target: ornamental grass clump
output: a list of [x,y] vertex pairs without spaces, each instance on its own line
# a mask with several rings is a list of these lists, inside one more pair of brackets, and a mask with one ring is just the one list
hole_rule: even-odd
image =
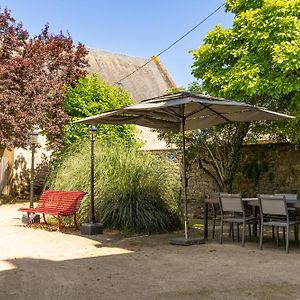
[[[151,233],[168,231],[178,229],[181,225],[179,213],[180,181],[176,165],[172,162],[161,159],[156,156],[141,152],[134,147],[126,147],[119,145],[112,145],[108,146],[96,141],[95,148],[95,183],[94,187],[95,199],[95,212],[97,221],[103,224],[107,228],[140,233]],[[90,187],[90,147],[88,141],[73,147],[64,158],[52,178],[50,184],[52,189],[75,190],[88,191],[88,195],[83,201],[79,211],[79,218],[81,222],[87,221],[90,201],[89,195]]]

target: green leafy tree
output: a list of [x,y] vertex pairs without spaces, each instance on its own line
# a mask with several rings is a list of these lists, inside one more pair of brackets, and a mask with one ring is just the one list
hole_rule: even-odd
[[[86,136],[87,136],[87,125],[79,124],[73,124],[72,121],[73,121],[101,113],[107,111],[117,109],[125,105],[133,104],[133,101],[127,93],[121,88],[108,85],[95,74],[93,74],[80,79],[75,87],[69,87],[64,99],[63,108],[71,118],[71,121],[67,127],[66,125],[65,132],[64,144],[67,149],[72,144]],[[101,139],[106,140],[106,142],[113,141],[132,145],[137,143],[137,139],[135,137],[135,126],[131,125],[107,125],[99,124],[97,136]]]
[[[295,143],[300,143],[300,93],[300,67],[299,59],[300,55],[300,1],[283,0],[279,1],[269,0],[226,0],[226,7],[227,11],[234,13],[235,17],[232,28],[224,29],[218,25],[207,35],[202,46],[192,52],[194,59],[192,73],[200,81],[194,83],[189,87],[190,91],[203,93],[249,103],[294,115],[298,118],[292,122],[285,122],[233,123],[221,125],[187,134],[188,160],[197,159],[199,167],[213,178],[220,190],[231,191],[233,182],[239,163],[242,145],[247,140],[255,140],[263,134],[268,134],[268,138],[283,141],[289,140]],[[167,132],[162,135],[171,142],[176,143],[180,146],[180,139],[174,134]],[[199,151],[203,154],[200,159],[198,155]]]
[[274,122],[267,125],[253,127],[251,131],[260,133],[273,132],[272,136],[282,140],[287,137],[296,143],[300,141],[300,131],[295,129],[300,127],[299,121],[300,117],[299,111],[300,105],[299,89],[300,85],[299,76],[300,64],[299,60],[300,54],[300,1],[280,0],[282,1],[266,0],[247,1],[243,0],[227,0],[226,5],[227,10],[236,14],[232,28],[226,29],[216,26],[213,31],[208,33],[202,46],[198,49],[192,52],[194,57],[193,72],[195,77],[201,79],[204,90],[210,94],[266,107],[276,110],[293,114],[299,117],[293,122]]
[[200,131],[194,136],[197,142],[193,144],[195,148],[206,149],[208,154],[199,164],[207,173],[211,173],[221,189],[231,190],[234,177],[239,164],[241,149],[246,137],[253,140],[262,134],[269,134],[269,138],[273,138],[282,141],[289,140],[299,144],[300,138],[300,117],[299,110],[300,106],[299,87],[300,64],[298,59],[300,55],[300,1],[280,0],[282,1],[266,0],[247,1],[243,0],[226,0],[226,10],[236,14],[232,28],[224,29],[218,25],[207,35],[202,46],[198,49],[193,51],[194,61],[192,73],[196,78],[201,79],[202,89],[210,94],[265,107],[275,110],[292,114],[298,117],[294,122],[262,122],[253,124],[245,123],[224,125]]

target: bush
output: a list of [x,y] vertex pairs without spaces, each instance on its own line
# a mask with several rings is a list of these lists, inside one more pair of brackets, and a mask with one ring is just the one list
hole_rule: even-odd
[[[95,143],[95,209],[96,219],[108,228],[142,233],[150,233],[167,231],[177,229],[181,226],[179,215],[180,181],[177,174],[174,170],[174,163],[163,160],[149,154],[143,153],[132,147],[130,148],[118,145],[106,146],[99,142]],[[72,147],[52,177],[50,187],[54,189],[90,191],[90,143],[86,141]],[[90,200],[90,194],[85,198],[79,211],[79,218],[81,222],[87,220]]]

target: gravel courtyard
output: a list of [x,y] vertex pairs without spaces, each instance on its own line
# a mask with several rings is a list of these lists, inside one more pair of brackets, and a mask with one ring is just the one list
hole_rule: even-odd
[[42,300],[95,299],[249,299],[300,299],[300,250],[292,243],[290,249],[290,254],[286,255],[282,244],[278,250],[274,248],[273,243],[267,243],[263,251],[258,250],[258,244],[253,241],[247,241],[244,249],[240,244],[226,240],[222,246],[216,241],[210,241],[205,244],[185,247],[170,245],[168,241],[172,234],[134,237],[121,237],[115,234],[106,232],[102,235],[89,237],[81,236],[79,232],[73,229],[67,229],[61,233],[44,229],[28,228],[21,223],[21,213],[16,210],[23,204],[9,204],[0,206],[0,300],[27,300],[38,299]]

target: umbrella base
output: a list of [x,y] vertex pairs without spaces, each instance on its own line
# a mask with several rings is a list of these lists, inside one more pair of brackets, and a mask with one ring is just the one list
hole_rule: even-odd
[[81,234],[86,235],[90,235],[103,234],[103,225],[100,223],[85,223],[80,226],[80,228]]
[[185,237],[179,237],[181,238],[177,238],[171,239],[169,243],[175,245],[179,245],[186,246],[198,244],[204,244],[205,242],[204,238],[190,237],[186,239]]

